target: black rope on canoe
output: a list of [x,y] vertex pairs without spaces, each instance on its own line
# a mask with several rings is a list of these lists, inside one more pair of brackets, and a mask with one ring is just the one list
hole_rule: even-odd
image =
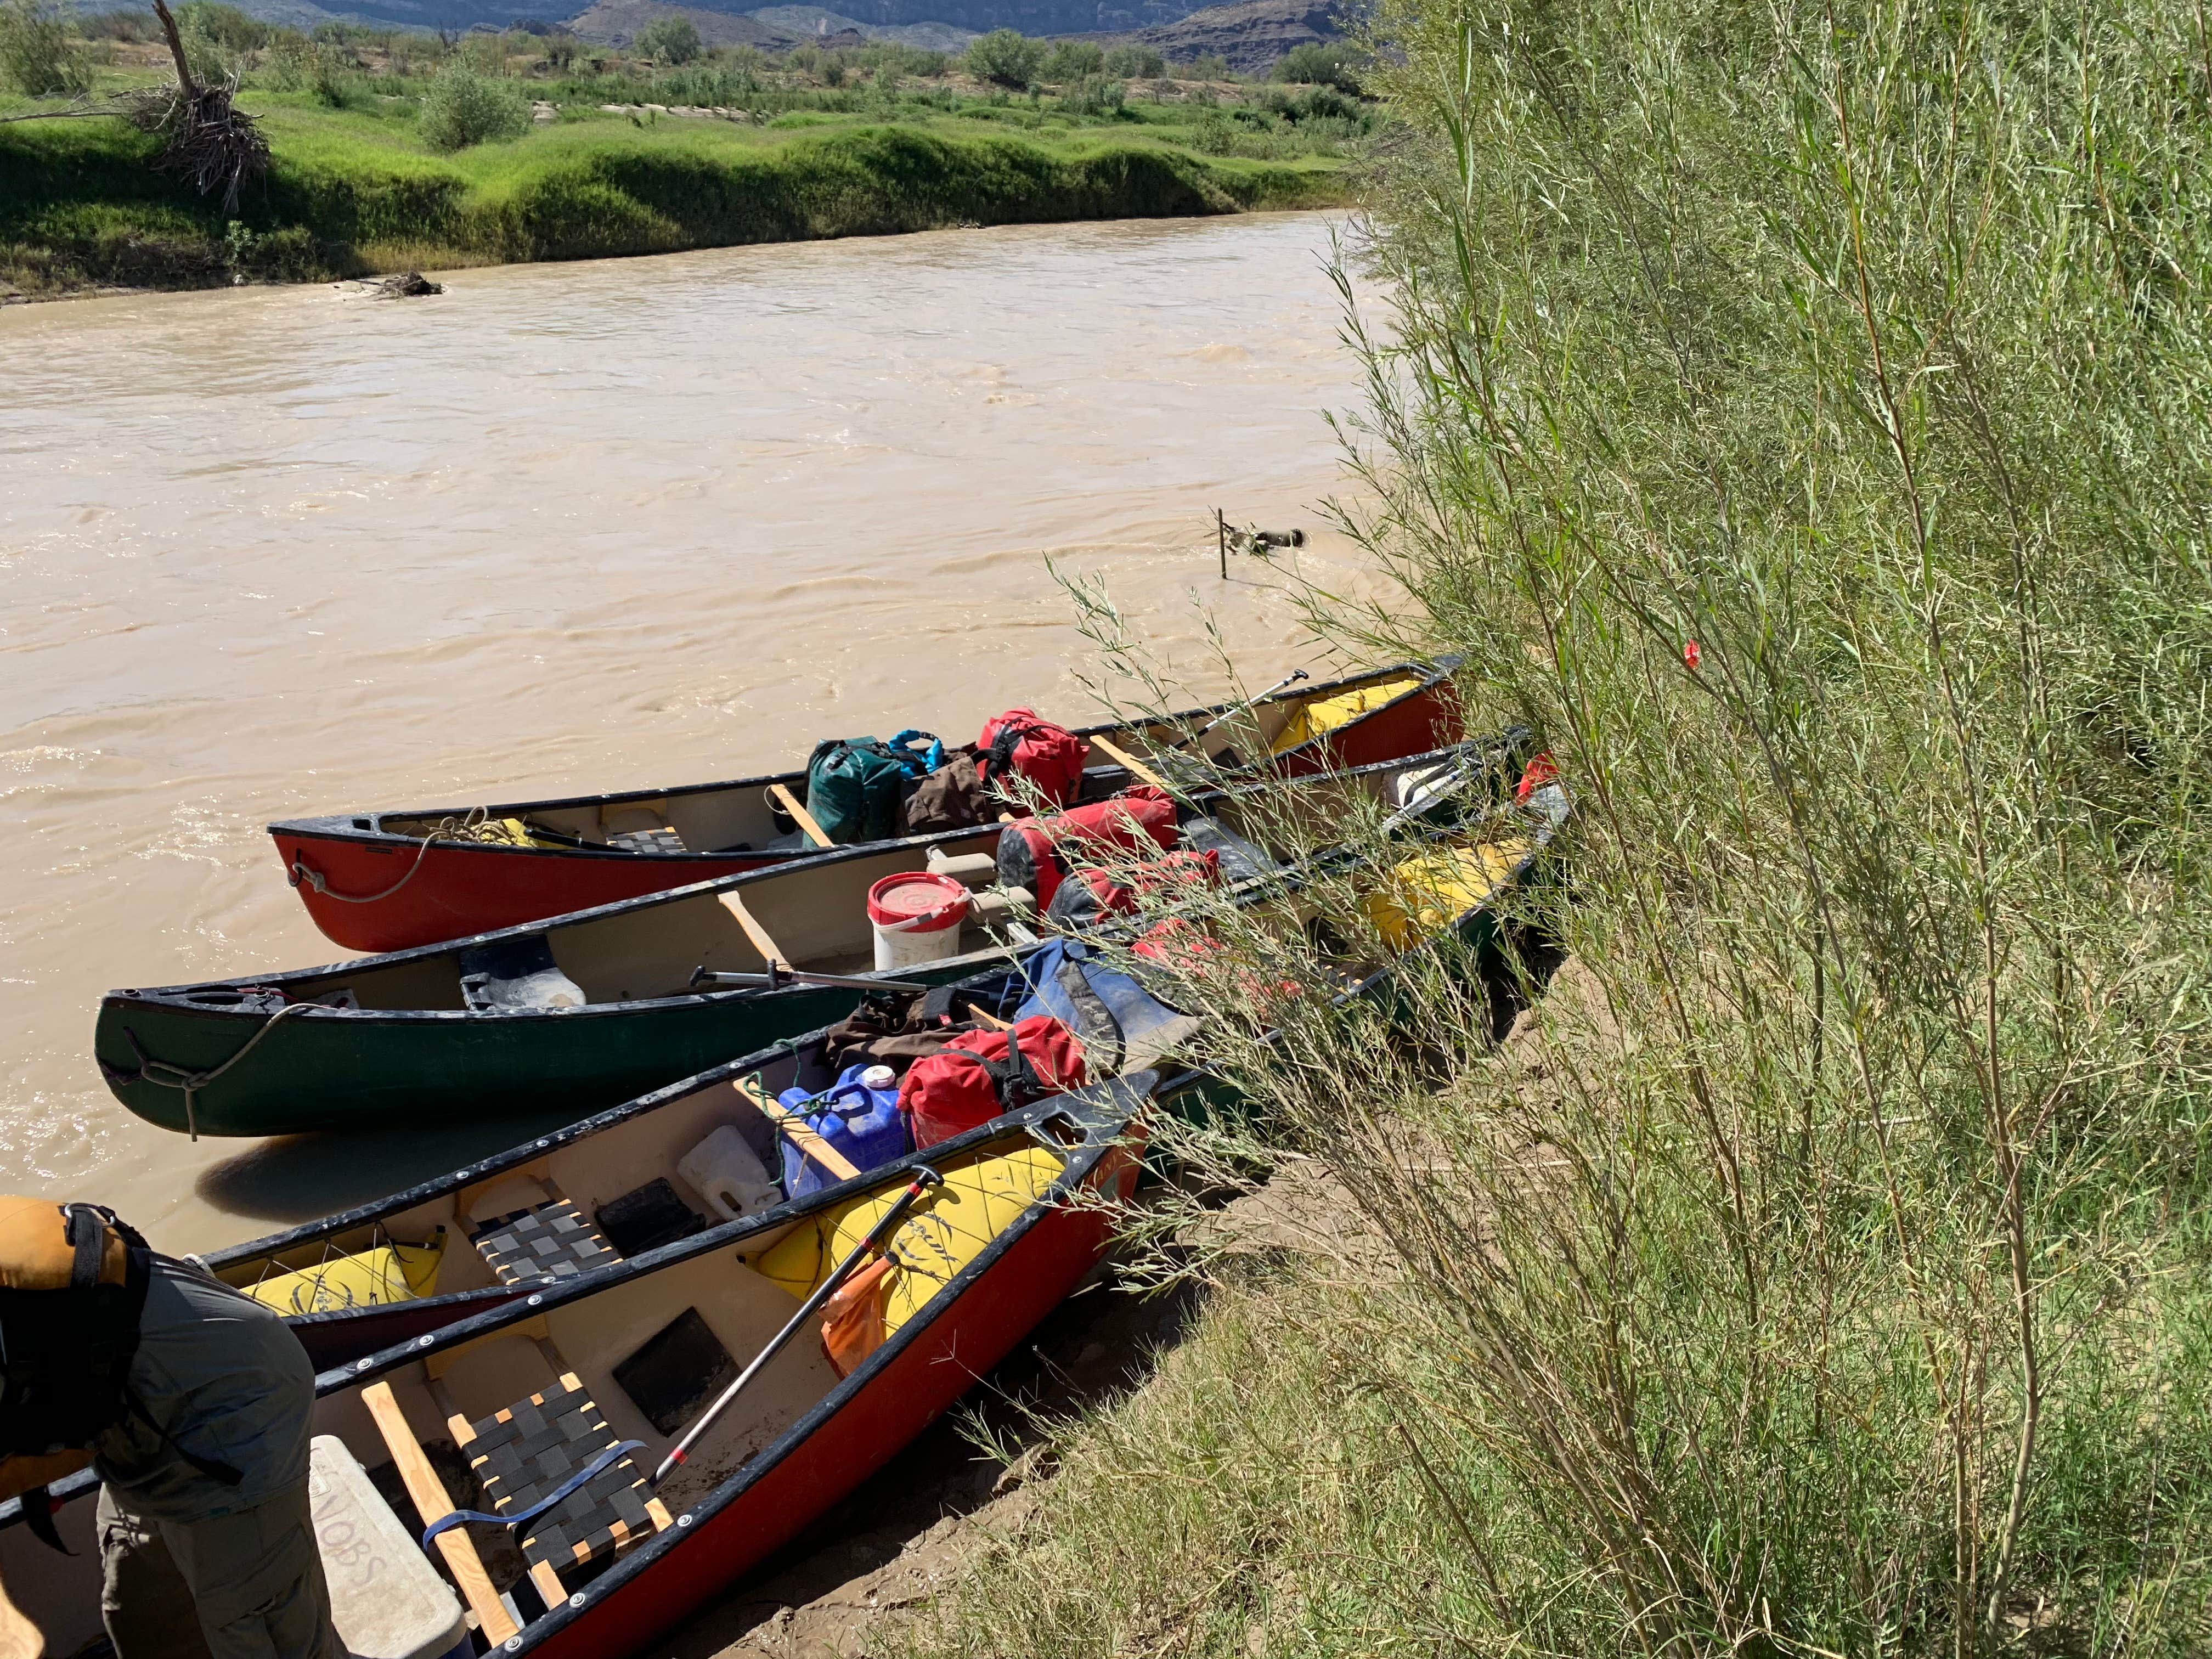
[[183,1091],[189,1137],[197,1142],[196,1093],[240,1062],[288,1014],[325,1006],[310,1000],[289,1004],[274,1012],[240,1048],[217,1066],[195,1072],[149,1057],[130,1026],[121,1027],[139,1063],[136,1074],[125,1074],[101,1060],[101,1070],[113,1087],[140,1082]]

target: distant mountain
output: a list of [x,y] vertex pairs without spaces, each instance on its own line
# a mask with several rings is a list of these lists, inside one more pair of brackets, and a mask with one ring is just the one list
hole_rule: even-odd
[[700,8],[665,3],[665,0],[597,0],[595,4],[568,21],[567,27],[583,40],[621,46],[627,46],[650,23],[667,15],[690,19],[704,43],[710,46],[754,46],[769,52],[782,52],[800,43],[800,35],[751,17]]
[[1106,46],[1131,42],[1151,46],[1174,64],[1212,53],[1222,57],[1232,70],[1247,74],[1264,71],[1294,46],[1337,40],[1343,34],[1339,5],[1333,0],[1239,0],[1238,3],[1207,6],[1170,22],[1133,31],[1086,33],[1079,36]]
[[939,21],[886,25],[871,23],[812,4],[778,4],[756,9],[749,14],[756,21],[802,37],[818,39],[850,30],[869,40],[887,40],[930,51],[960,52],[981,31],[961,27]]

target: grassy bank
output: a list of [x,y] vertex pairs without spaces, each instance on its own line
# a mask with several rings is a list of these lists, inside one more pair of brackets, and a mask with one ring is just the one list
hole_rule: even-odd
[[[976,1566],[914,1642],[930,1654],[2184,1655],[2212,1647],[2212,910],[2207,910],[2212,590],[2201,505],[2212,489],[2203,390],[2212,382],[2212,83],[2196,11],[2154,0],[2069,12],[1884,0],[1790,10],[1700,0],[1384,0],[1396,54],[1376,70],[1418,135],[1389,165],[1376,255],[1396,308],[1353,335],[1373,375],[1352,442],[1366,510],[1350,520],[1402,590],[1371,612],[1310,594],[1316,628],[1374,656],[1450,647],[1473,725],[1531,726],[1576,793],[1571,883],[1514,902],[1518,922],[1564,945],[1583,983],[1506,1054],[1448,974],[1419,974],[1404,998],[1415,1042],[1310,994],[1281,1001],[1274,1048],[1256,1042],[1254,988],[1332,984],[1332,963],[1214,918],[1227,949],[1186,969],[1184,996],[1216,1013],[1212,1055],[1273,1111],[1267,1139],[1212,1148],[1231,1183],[1289,1149],[1319,1162],[1382,1246],[1372,1263],[1218,1273],[1213,1309],[1151,1392],[1061,1437],[1062,1474],[1031,1526]],[[1355,945],[1367,932],[1347,881],[1309,896]]]
[[60,121],[0,126],[0,279],[31,294],[104,283],[184,287],[246,281],[308,281],[387,270],[644,253],[761,241],[887,233],[944,226],[1183,215],[1332,204],[1342,197],[1334,164],[1199,156],[1173,142],[1175,130],[1010,135],[988,123],[953,118],[875,124],[853,117],[790,131],[696,119],[574,118],[447,157],[428,153],[416,137],[410,114],[322,110],[302,94],[247,94],[273,141],[274,165],[265,185],[249,193],[234,220],[151,167],[155,142],[115,121]]

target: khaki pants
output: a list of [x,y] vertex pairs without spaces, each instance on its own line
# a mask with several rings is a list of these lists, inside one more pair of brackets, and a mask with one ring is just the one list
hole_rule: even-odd
[[102,1617],[119,1659],[345,1659],[346,1651],[331,1625],[329,1595],[303,1486],[252,1508],[216,1519],[184,1523],[146,1520],[123,1510],[103,1486],[95,1519],[103,1559]]

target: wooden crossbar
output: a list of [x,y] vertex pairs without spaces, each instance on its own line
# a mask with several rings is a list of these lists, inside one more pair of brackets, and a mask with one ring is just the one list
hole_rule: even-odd
[[835,844],[818,823],[787,786],[780,782],[769,785],[769,791],[818,848],[828,848]]
[[[454,1512],[455,1506],[405,1419],[387,1382],[380,1381],[362,1390],[362,1396],[426,1528]],[[488,1643],[495,1649],[520,1630],[492,1585],[472,1540],[461,1527],[441,1533],[434,1540]]]
[[1103,736],[1094,735],[1089,740],[1092,745],[1139,780],[1166,793],[1172,793],[1162,775]]
[[749,1077],[732,1079],[732,1086],[802,1152],[841,1182],[853,1178],[860,1171],[798,1115],[771,1098]]
[[779,963],[787,967],[792,965],[775,942],[748,909],[739,891],[733,890],[720,893],[719,899],[723,907],[738,923],[765,963],[772,967]]

